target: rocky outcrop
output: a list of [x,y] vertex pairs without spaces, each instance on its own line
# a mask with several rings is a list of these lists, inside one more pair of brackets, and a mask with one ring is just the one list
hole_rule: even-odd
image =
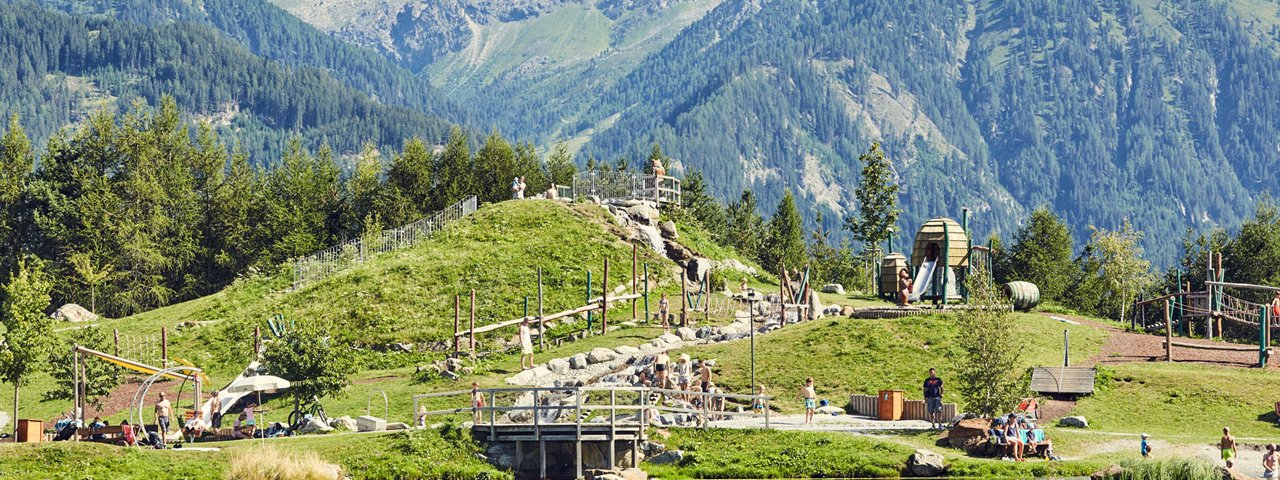
[[99,316],[79,305],[72,303],[68,303],[55,310],[52,316],[55,320],[71,322],[91,322],[97,320]]

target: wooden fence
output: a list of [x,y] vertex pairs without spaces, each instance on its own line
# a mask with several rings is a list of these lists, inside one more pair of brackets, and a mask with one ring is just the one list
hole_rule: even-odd
[[[850,395],[849,404],[850,409],[856,414],[876,418],[879,412],[879,398],[875,395],[855,395]],[[928,420],[924,400],[904,400],[901,420]],[[953,403],[942,403],[942,418],[948,420],[954,418],[957,414],[957,405]]]

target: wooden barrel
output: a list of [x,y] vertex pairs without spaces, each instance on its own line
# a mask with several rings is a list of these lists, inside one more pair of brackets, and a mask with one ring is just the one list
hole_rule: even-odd
[[907,269],[907,259],[902,253],[890,253],[883,258],[881,263],[880,290],[886,298],[895,299],[897,296],[897,282],[899,271]]
[[1003,291],[1009,298],[1014,309],[1020,311],[1029,311],[1039,304],[1040,300],[1040,293],[1037,285],[1029,282],[1019,281],[1016,281],[1003,284]]

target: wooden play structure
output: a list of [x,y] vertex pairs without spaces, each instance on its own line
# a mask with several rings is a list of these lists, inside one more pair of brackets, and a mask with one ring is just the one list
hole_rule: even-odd
[[991,246],[974,245],[968,231],[968,208],[962,210],[961,222],[942,217],[930,219],[921,225],[913,240],[910,258],[899,252],[893,252],[892,241],[889,246],[890,253],[881,260],[878,275],[878,295],[885,299],[896,300],[898,275],[905,269],[913,280],[913,292],[909,298],[910,302],[930,301],[943,307],[958,301],[967,301],[969,292],[966,283],[975,264],[985,266],[990,272]]
[[[1252,302],[1226,294],[1227,289],[1271,292],[1280,291],[1279,287],[1226,282],[1221,253],[1209,252],[1206,259],[1205,290],[1192,292],[1189,282],[1184,282],[1179,272],[1177,280],[1177,291],[1149,299],[1141,299],[1135,302],[1130,321],[1130,328],[1150,331],[1159,327],[1165,334],[1166,361],[1174,361],[1176,357],[1174,347],[1191,349],[1230,352],[1258,352],[1258,366],[1264,368],[1272,352],[1271,341],[1276,316],[1266,305]],[[1175,340],[1175,336],[1191,337],[1194,331],[1206,339],[1225,339],[1233,333],[1256,331],[1257,346],[1225,343],[1209,344]],[[1158,315],[1156,322],[1148,322],[1149,307]]]

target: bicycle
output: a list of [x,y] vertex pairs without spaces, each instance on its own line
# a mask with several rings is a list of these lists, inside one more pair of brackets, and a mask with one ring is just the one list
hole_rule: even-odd
[[306,406],[293,410],[288,416],[289,425],[294,426],[299,426],[309,414],[314,419],[318,419],[327,426],[329,419],[326,415],[323,406],[316,402],[312,402]]

